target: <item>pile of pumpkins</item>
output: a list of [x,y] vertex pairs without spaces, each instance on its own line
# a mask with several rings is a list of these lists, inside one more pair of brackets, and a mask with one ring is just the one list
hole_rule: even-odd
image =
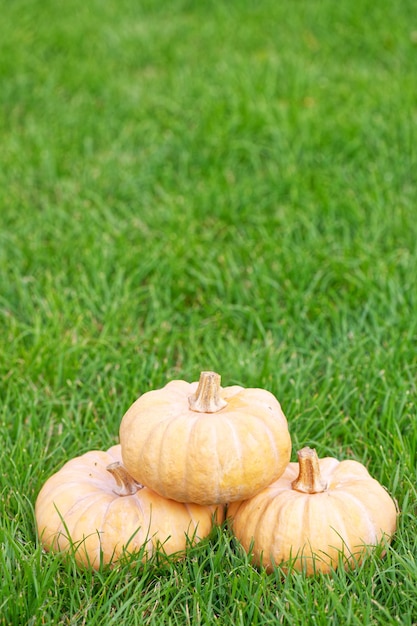
[[306,573],[327,572],[341,564],[349,568],[360,562],[366,552],[380,543],[383,538],[389,541],[396,529],[397,511],[394,501],[377,480],[373,479],[363,465],[353,460],[319,459],[315,450],[306,446],[298,452],[298,462],[290,462],[291,441],[286,418],[276,397],[267,390],[237,386],[221,387],[220,375],[205,370],[197,383],[173,380],[160,389],[149,391],[140,396],[123,416],[120,427],[120,443],[105,451],[91,451],[69,461],[43,485],[36,502],[35,511],[39,537],[46,550],[74,553],[77,563],[93,568],[116,563],[124,556],[139,552],[144,559],[159,551],[169,554],[184,554],[187,548],[210,534],[214,524],[221,524],[226,520],[231,531],[251,557],[253,564],[271,571],[275,565],[289,566]]

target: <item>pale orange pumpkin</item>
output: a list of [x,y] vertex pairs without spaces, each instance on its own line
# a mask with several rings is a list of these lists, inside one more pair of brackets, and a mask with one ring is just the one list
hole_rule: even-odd
[[219,375],[213,372],[202,372],[199,382],[189,383],[182,380],[173,380],[161,389],[150,391],[138,398],[123,417],[120,429],[123,463],[134,478],[163,496],[182,502],[196,502],[200,504],[225,503],[249,497],[258,492],[282,474],[290,459],[291,443],[287,421],[275,396],[267,390],[234,386],[221,388]]
[[327,572],[337,567],[341,558],[346,568],[359,563],[368,550],[380,543],[383,538],[390,539],[396,528],[397,511],[394,501],[378,481],[371,477],[364,465],[352,460],[339,461],[330,457],[319,460],[315,451],[304,447],[298,454],[298,463],[290,463],[283,475],[259,494],[248,500],[231,504],[228,510],[228,517],[233,532],[246,551],[251,553],[255,565],[262,565],[269,571],[276,565],[291,561],[294,569],[312,574],[318,571]]
[[70,460],[44,484],[36,500],[35,511],[38,533],[42,544],[47,551],[72,552],[78,564],[98,568],[101,561],[105,564],[114,563],[123,555],[139,552],[144,546],[143,558],[148,558],[158,549],[167,554],[182,553],[188,546],[211,533],[214,521],[221,523],[224,517],[223,507],[179,503],[164,498],[133,480],[121,463],[120,444],[105,451],[91,451]]

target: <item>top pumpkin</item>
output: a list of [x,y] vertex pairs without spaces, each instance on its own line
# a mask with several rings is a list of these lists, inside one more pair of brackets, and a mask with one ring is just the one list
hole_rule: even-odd
[[219,504],[243,499],[253,496],[282,475],[290,459],[291,443],[287,421],[275,396],[267,390],[234,386],[221,388],[219,375],[213,372],[201,372],[200,382],[188,383],[182,380],[171,381],[164,388],[144,393],[128,410],[121,421],[120,434],[123,462],[130,474],[138,481],[165,497],[179,501],[201,504]]

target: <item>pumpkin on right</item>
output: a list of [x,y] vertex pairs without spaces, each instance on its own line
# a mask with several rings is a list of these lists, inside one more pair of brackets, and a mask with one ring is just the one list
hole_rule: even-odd
[[309,575],[319,572],[327,573],[343,562],[346,569],[359,563],[369,549],[379,544],[383,538],[390,540],[396,529],[397,517],[397,508],[392,498],[381,484],[371,476],[365,466],[354,460],[339,461],[330,457],[319,459],[315,450],[307,447],[298,452],[298,463],[290,463],[281,477],[252,498],[230,504],[228,510],[228,517],[233,533],[246,551],[251,554],[255,565],[264,567],[270,572],[275,566],[291,561],[293,568]]

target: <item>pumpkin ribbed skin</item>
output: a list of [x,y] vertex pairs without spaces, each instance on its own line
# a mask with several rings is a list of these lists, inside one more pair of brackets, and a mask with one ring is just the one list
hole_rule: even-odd
[[113,475],[107,470],[107,466],[121,461],[120,444],[105,451],[91,451],[69,461],[43,485],[36,502],[35,511],[39,537],[45,549],[53,551],[74,552],[76,561],[81,565],[98,568],[101,560],[105,563],[116,562],[123,554],[137,552],[146,544],[144,556],[151,556],[158,546],[167,554],[184,551],[191,540],[196,541],[210,533],[215,515],[220,523],[223,519],[222,507],[205,507],[194,504],[186,505],[163,498],[146,487],[136,486],[132,495],[117,495],[118,486]]
[[218,387],[218,403],[221,408],[209,412],[192,410],[190,401],[198,392],[200,382],[189,383],[181,380],[172,381],[161,389],[145,393],[132,405],[122,419],[120,433],[123,461],[130,474],[137,480],[163,496],[182,502],[196,502],[200,504],[225,503],[249,497],[258,492],[282,474],[290,459],[291,443],[287,422],[278,401],[271,392],[261,389],[246,389],[239,386]]
[[345,566],[349,567],[358,562],[370,547],[378,544],[384,536],[389,539],[395,531],[397,514],[396,507],[388,492],[371,476],[363,465],[353,460],[339,461],[333,458],[323,458],[318,462],[324,491],[316,493],[304,493],[296,490],[292,485],[299,473],[299,463],[291,463],[280,478],[256,496],[243,502],[233,503],[228,510],[228,517],[234,534],[248,553],[252,549],[253,561],[256,566],[261,564],[269,571],[276,565],[291,560],[295,569],[311,574],[318,571],[327,572],[338,566],[340,556],[343,552]]

